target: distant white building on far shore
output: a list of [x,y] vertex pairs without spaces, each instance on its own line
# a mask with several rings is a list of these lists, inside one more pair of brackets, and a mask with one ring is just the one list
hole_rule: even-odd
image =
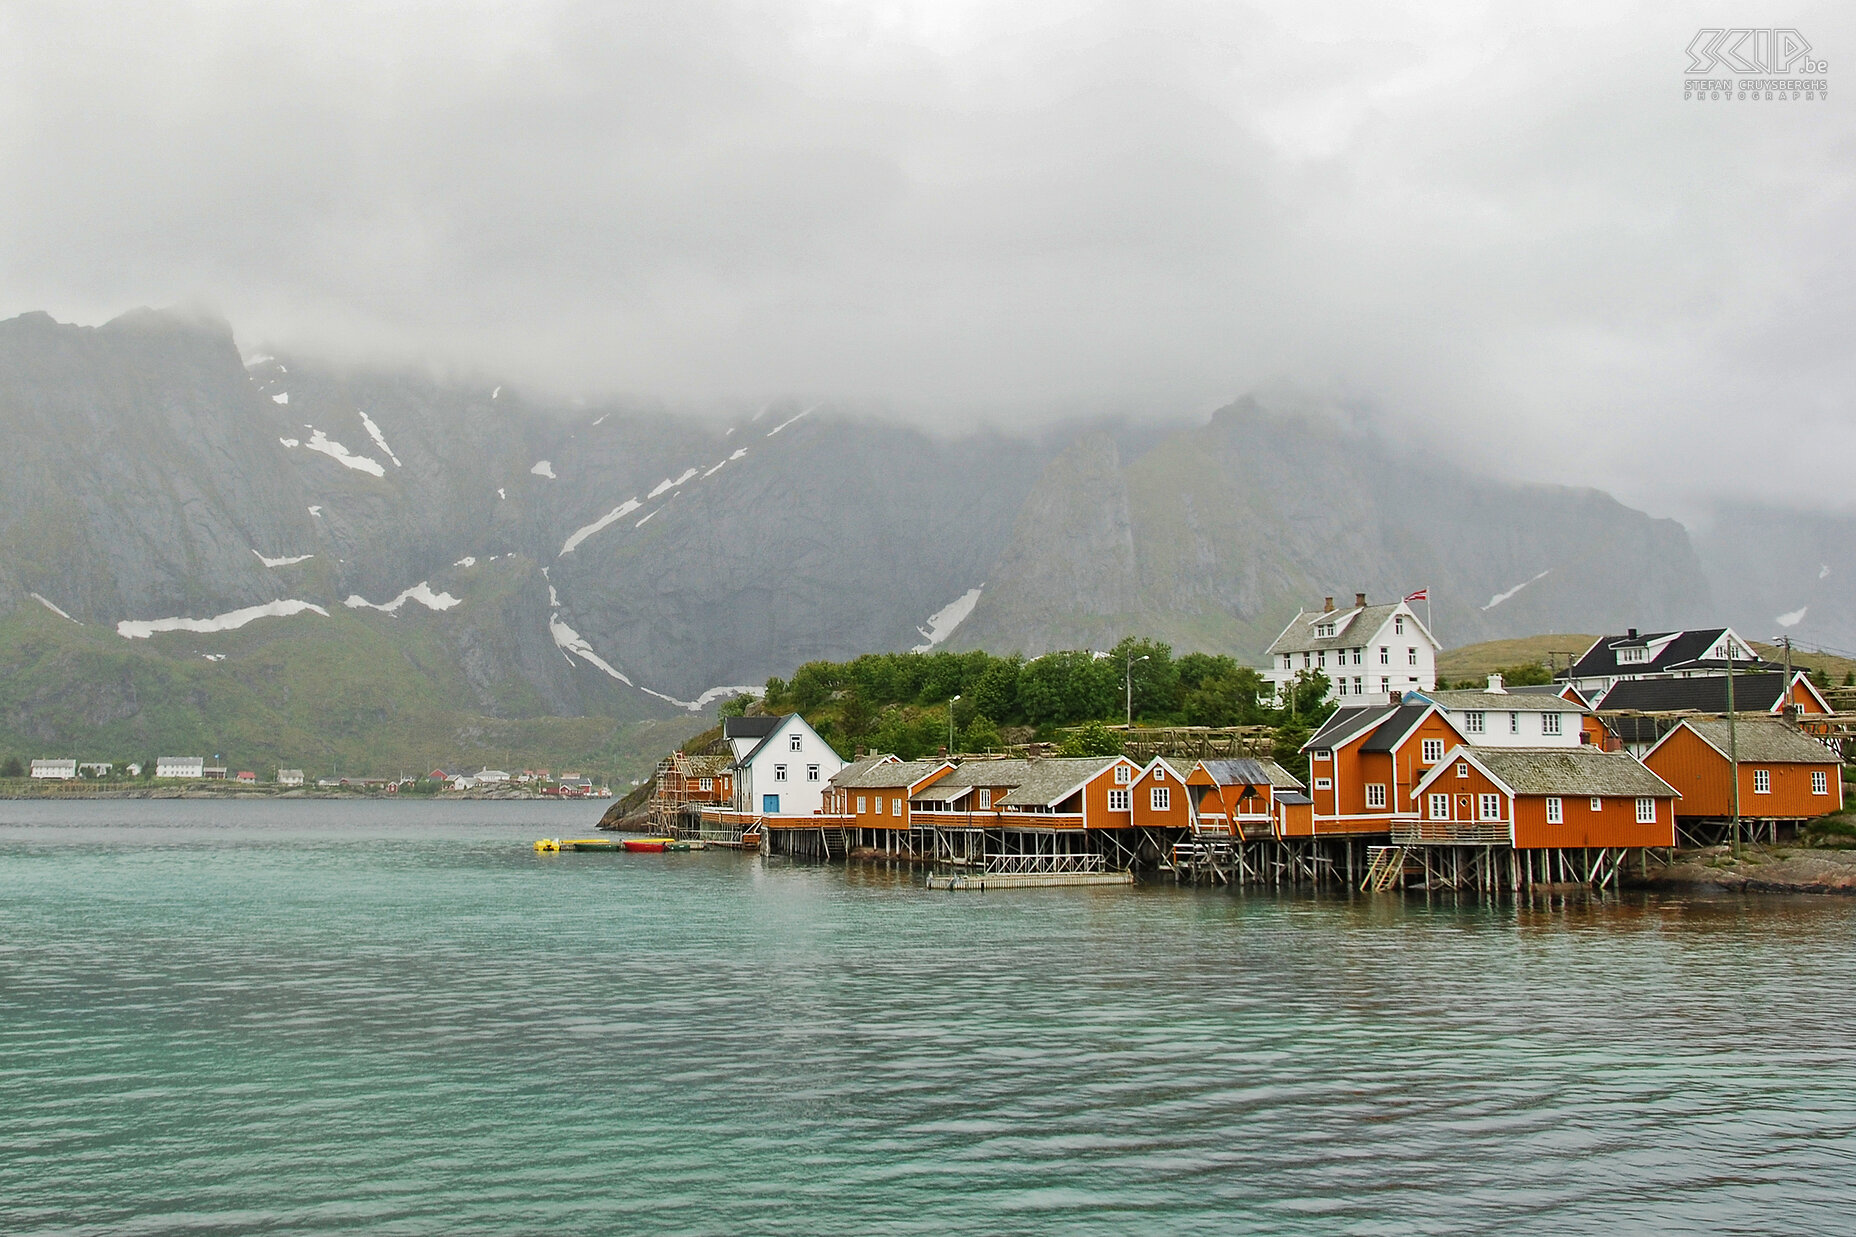
[[155,776],[159,778],[172,779],[202,779],[205,775],[205,759],[201,757],[184,757],[162,756],[157,758]]
[[304,783],[304,772],[300,769],[279,769],[277,773],[277,784],[286,787],[301,787]]
[[33,759],[30,763],[29,776],[34,779],[61,780],[73,779],[77,777],[77,761],[73,759]]

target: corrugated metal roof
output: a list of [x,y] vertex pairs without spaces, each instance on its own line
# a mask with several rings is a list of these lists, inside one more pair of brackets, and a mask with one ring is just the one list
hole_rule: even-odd
[[[1605,711],[1625,710],[1640,712],[1672,711],[1725,712],[1727,708],[1727,678],[1724,674],[1695,677],[1622,680],[1615,684],[1598,703],[1598,709]],[[1735,711],[1771,710],[1784,694],[1784,673],[1780,672],[1734,674]]]
[[[1839,758],[1822,743],[1782,720],[1756,718],[1735,720],[1735,745],[1740,763],[1839,763]],[[1725,756],[1730,750],[1727,720],[1686,719],[1681,723],[1694,731],[1707,743]]]
[[1208,760],[1199,761],[1219,785],[1240,785],[1253,786],[1268,785],[1281,788],[1302,789],[1302,782],[1274,761],[1245,758]]
[[1478,711],[1495,712],[1505,711],[1524,712],[1588,712],[1582,706],[1562,699],[1555,695],[1536,693],[1522,694],[1518,691],[1497,693],[1480,690],[1450,690],[1413,693],[1432,700],[1450,712]]
[[1668,797],[1675,793],[1672,787],[1626,752],[1609,753],[1590,746],[1575,748],[1477,748],[1472,758],[1517,794],[1541,794],[1580,797],[1589,796]]

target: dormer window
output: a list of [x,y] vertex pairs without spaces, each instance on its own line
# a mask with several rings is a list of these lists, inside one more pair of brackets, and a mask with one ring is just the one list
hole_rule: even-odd
[[1336,625],[1331,622],[1325,622],[1316,624],[1315,631],[1316,638],[1333,638],[1336,632]]
[[[1643,646],[1621,648],[1618,652],[1618,660],[1620,664],[1633,663],[1644,663],[1648,661],[1648,648]],[[1717,657],[1722,655],[1717,652]]]
[[1396,615],[1394,618],[1394,634],[1401,635],[1405,634],[1404,619],[1404,615]]

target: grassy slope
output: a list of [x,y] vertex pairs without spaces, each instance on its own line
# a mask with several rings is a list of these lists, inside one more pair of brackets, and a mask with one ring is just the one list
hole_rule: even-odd
[[480,715],[432,616],[415,611],[398,618],[334,609],[328,618],[312,615],[265,620],[222,634],[165,633],[148,640],[127,641],[108,629],[71,624],[35,606],[0,620],[0,752],[27,757],[61,755],[126,762],[166,754],[222,754],[233,767],[268,772],[280,765],[322,774],[388,775],[463,765],[574,767],[625,782],[647,771],[660,749],[701,724],[696,719],[626,724],[607,718],[493,718]]
[[1437,672],[1440,677],[1456,680],[1483,676],[1502,667],[1531,663],[1548,664],[1550,654],[1559,654],[1554,663],[1563,670],[1568,663],[1567,652],[1575,657],[1586,650],[1597,637],[1577,634],[1550,634],[1484,642],[1445,650],[1438,655]]

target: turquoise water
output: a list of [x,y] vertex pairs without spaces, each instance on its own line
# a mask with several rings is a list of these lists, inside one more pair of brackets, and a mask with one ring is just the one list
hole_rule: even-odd
[[1846,900],[1642,899],[1546,908],[1139,889],[934,895],[885,873],[788,866],[723,852],[675,856],[534,855],[533,837],[584,834],[597,809],[575,804],[137,803],[0,803],[0,1232],[688,1232],[692,1233],[1848,1231],[1856,1225],[1856,904]]

